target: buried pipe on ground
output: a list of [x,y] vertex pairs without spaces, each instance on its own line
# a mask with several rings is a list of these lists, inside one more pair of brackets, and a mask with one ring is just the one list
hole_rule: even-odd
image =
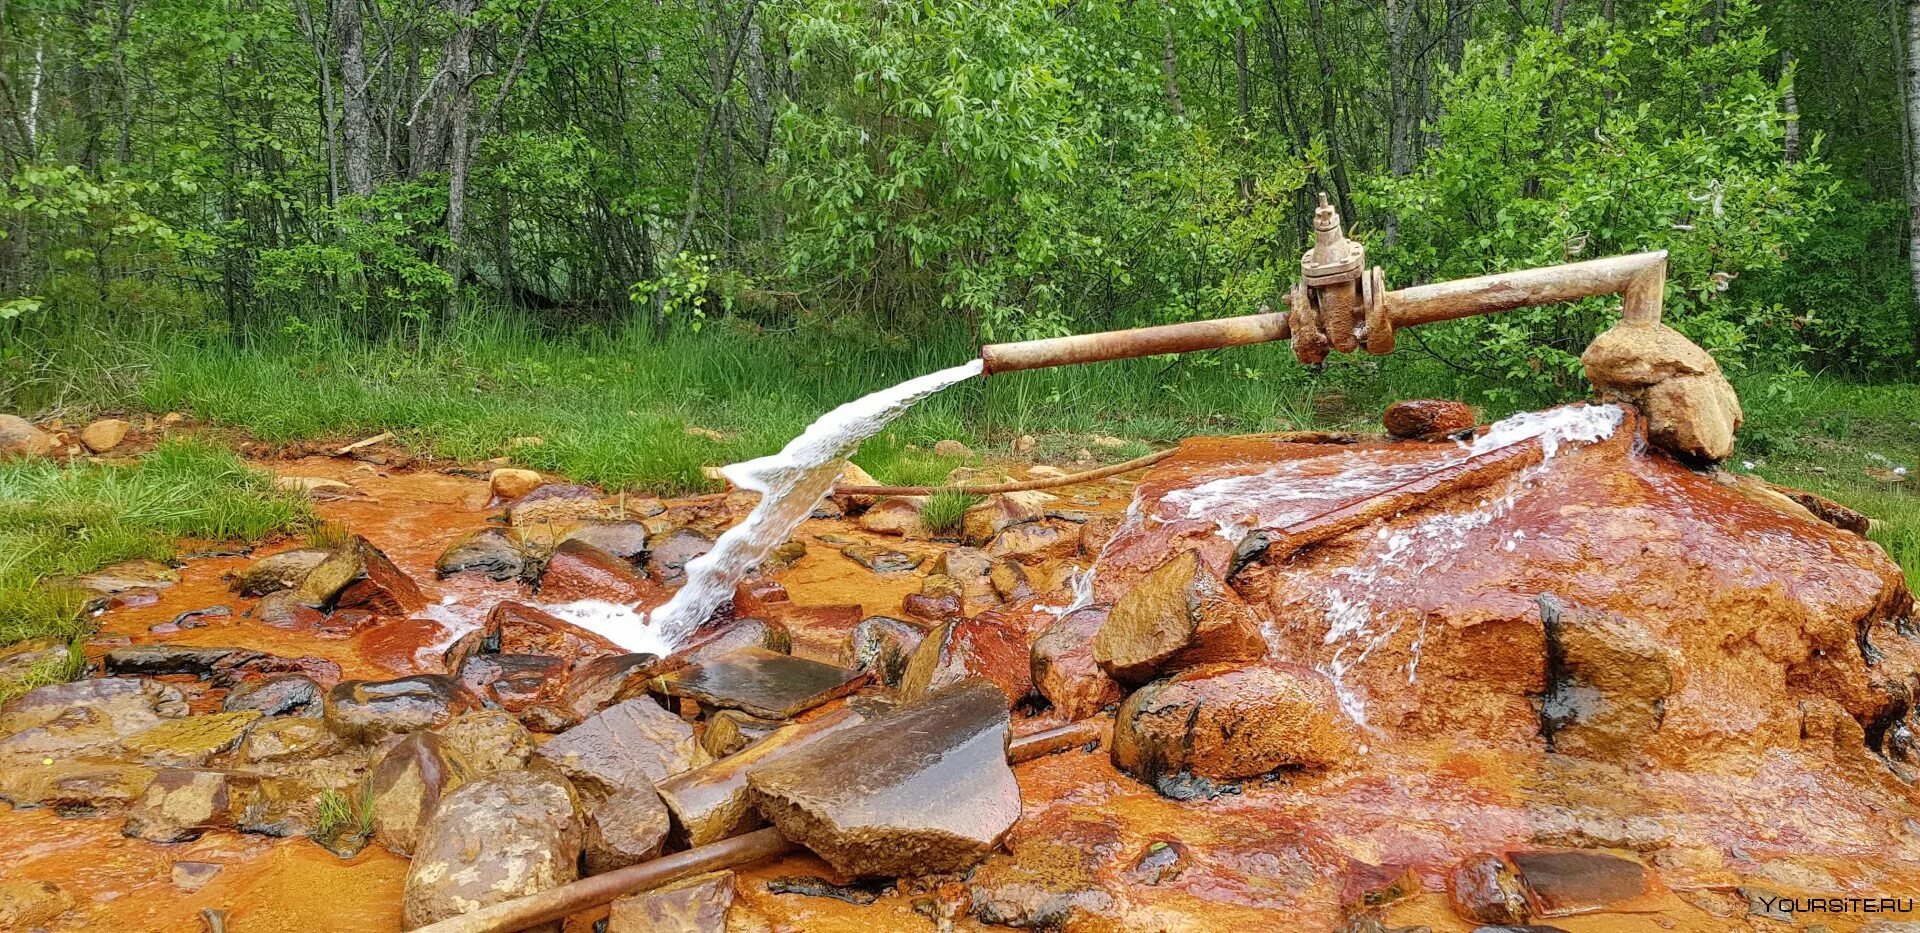
[[[800,845],[785,838],[774,827],[767,828],[587,878],[536,894],[490,906],[415,929],[414,933],[509,933],[560,920],[579,912],[606,904],[626,894],[647,890],[699,874],[746,865],[763,859],[800,850]],[[1014,764],[1103,740],[1110,733],[1110,723],[1102,718],[1073,723],[1013,740],[1008,748],[1008,760]]]

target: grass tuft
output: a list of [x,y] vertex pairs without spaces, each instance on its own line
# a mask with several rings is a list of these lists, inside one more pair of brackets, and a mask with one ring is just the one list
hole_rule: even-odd
[[966,511],[984,500],[983,496],[950,491],[937,493],[928,497],[920,512],[920,523],[930,532],[940,535],[951,534],[960,531]]

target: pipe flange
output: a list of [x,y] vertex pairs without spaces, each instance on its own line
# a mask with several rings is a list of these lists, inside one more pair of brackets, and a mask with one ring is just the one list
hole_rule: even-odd
[[1296,281],[1290,296],[1290,319],[1291,343],[1297,359],[1304,365],[1318,365],[1324,361],[1329,352],[1330,344],[1320,325],[1318,314],[1309,297],[1305,281]]
[[1376,266],[1371,269],[1363,280],[1366,309],[1365,341],[1368,352],[1375,355],[1386,355],[1394,350],[1395,342],[1394,331],[1387,305],[1387,293],[1383,268]]

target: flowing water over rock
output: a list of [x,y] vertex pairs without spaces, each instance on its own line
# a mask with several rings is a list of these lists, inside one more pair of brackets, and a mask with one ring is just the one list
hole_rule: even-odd
[[[980,374],[983,363],[974,361],[916,378],[850,402],[824,414],[776,455],[730,465],[721,472],[736,488],[761,494],[760,502],[746,519],[723,534],[711,551],[688,564],[686,584],[669,603],[654,611],[648,622],[659,631],[644,641],[668,646],[676,645],[732,597],[735,584],[787,539],[830,492],[846,457],[855,447],[920,400],[940,390]],[[631,647],[641,638],[636,634],[620,639]]]

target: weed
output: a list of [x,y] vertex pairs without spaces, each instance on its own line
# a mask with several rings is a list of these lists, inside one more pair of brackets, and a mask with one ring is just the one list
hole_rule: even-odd
[[920,512],[920,523],[929,531],[938,535],[952,534],[960,530],[966,510],[984,500],[982,496],[950,491],[937,493],[928,497]]

